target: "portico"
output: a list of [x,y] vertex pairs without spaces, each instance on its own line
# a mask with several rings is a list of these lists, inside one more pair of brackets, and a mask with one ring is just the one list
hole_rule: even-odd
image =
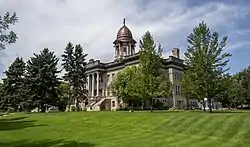
[[95,73],[91,73],[87,74],[88,82],[88,87],[87,85],[89,96],[94,97],[104,96],[102,91],[100,91],[100,82],[102,82],[102,80],[100,80],[100,72],[93,72]]

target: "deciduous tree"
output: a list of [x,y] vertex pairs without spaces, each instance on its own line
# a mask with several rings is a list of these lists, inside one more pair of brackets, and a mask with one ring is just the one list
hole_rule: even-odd
[[141,73],[141,80],[140,82],[142,86],[143,84],[142,89],[143,93],[141,93],[142,97],[149,102],[151,107],[151,112],[153,108],[153,98],[166,97],[170,96],[170,94],[172,90],[171,85],[168,79],[168,76],[165,76],[163,71],[162,68],[162,52],[163,50],[160,44],[157,46],[154,41],[153,37],[148,30],[142,37],[142,40],[140,40],[139,64],[139,68]]
[[66,107],[67,103],[68,105],[69,93],[69,88],[70,88],[68,83],[63,81],[62,80],[61,85],[60,83],[58,90],[59,88],[59,99],[58,106],[60,111],[65,111]]
[[189,100],[191,99],[195,99],[197,94],[196,95],[197,84],[196,86],[192,80],[192,76],[194,76],[191,72],[190,74],[190,70],[185,70],[187,71],[184,71],[182,76],[181,83],[182,91],[182,95],[186,97],[187,101],[187,106],[188,110],[190,106],[189,105]]
[[244,103],[246,104],[250,104],[250,66],[247,67],[242,71],[238,74],[240,74],[240,80],[242,88],[242,94],[241,92],[243,99],[244,97]]
[[124,69],[116,74],[116,75],[109,86],[109,89],[110,87],[112,91],[118,98],[120,100],[124,103],[126,103],[133,108],[136,104],[138,107],[138,102],[140,102],[142,97],[141,98],[141,93],[143,93],[139,90],[141,90],[140,77],[141,75],[139,70],[137,66],[129,66]]
[[15,32],[14,31],[10,31],[10,27],[11,25],[15,25],[17,23],[18,19],[15,12],[14,14],[13,12],[12,16],[8,11],[4,16],[0,16],[0,50],[5,49],[6,45],[6,44],[10,44],[15,43],[18,38]]
[[212,99],[216,98],[219,93],[220,89],[220,85],[221,80],[220,80],[223,75],[228,69],[226,66],[229,61],[230,53],[223,53],[223,50],[226,45],[227,37],[223,37],[221,41],[219,39],[219,35],[216,31],[212,32],[210,30],[206,23],[200,22],[198,26],[194,28],[193,32],[189,35],[187,39],[188,43],[188,48],[185,54],[185,62],[190,73],[191,73],[195,76],[190,76],[195,85],[198,85],[196,89],[195,89],[198,97],[197,98],[203,101],[206,97],[208,100],[210,112],[212,112],[212,107],[211,105]]

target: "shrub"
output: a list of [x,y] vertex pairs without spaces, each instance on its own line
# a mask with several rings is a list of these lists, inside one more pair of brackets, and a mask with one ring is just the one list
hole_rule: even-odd
[[174,111],[179,110],[175,107],[171,107],[170,109],[169,107],[169,111]]
[[73,105],[71,109],[73,112],[76,111],[76,107],[74,106]]

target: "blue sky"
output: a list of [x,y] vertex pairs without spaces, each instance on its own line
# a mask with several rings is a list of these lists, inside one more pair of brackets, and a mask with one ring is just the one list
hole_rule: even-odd
[[[0,77],[5,76],[2,74],[16,57],[21,56],[27,61],[31,56],[46,47],[53,51],[60,57],[67,43],[70,41],[76,44],[81,44],[84,48],[85,52],[89,54],[88,58],[92,58],[99,59],[105,62],[113,60],[114,51],[112,42],[114,41],[118,30],[122,25],[122,21],[125,16],[126,24],[131,30],[136,41],[138,42],[145,31],[149,30],[153,34],[155,41],[161,43],[164,49],[164,56],[167,57],[171,54],[171,49],[177,47],[181,49],[182,56],[185,51],[187,46],[186,38],[195,26],[203,20],[208,24],[211,29],[219,32],[221,37],[228,36],[228,44],[224,50],[233,54],[230,61],[230,73],[234,73],[239,71],[250,64],[248,57],[250,54],[250,20],[250,0],[212,0],[208,1],[196,0],[121,0],[90,0],[28,0],[24,0],[20,1],[14,0],[0,0],[0,16],[7,12],[16,12],[19,18],[19,23],[12,28],[18,35],[19,39],[14,45],[8,45],[6,50],[0,52]],[[139,45],[137,43],[137,51]]]

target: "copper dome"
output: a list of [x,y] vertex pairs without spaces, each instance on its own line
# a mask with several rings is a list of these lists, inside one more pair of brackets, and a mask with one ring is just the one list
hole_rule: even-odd
[[129,28],[125,25],[125,20],[124,18],[123,25],[119,30],[117,34],[117,38],[116,39],[113,43],[115,44],[119,42],[131,42],[136,43],[136,42],[133,38],[132,33]]
[[128,27],[124,25],[124,26],[120,28],[117,34],[117,39],[123,39],[127,40],[128,38],[128,40],[133,39],[132,34]]

